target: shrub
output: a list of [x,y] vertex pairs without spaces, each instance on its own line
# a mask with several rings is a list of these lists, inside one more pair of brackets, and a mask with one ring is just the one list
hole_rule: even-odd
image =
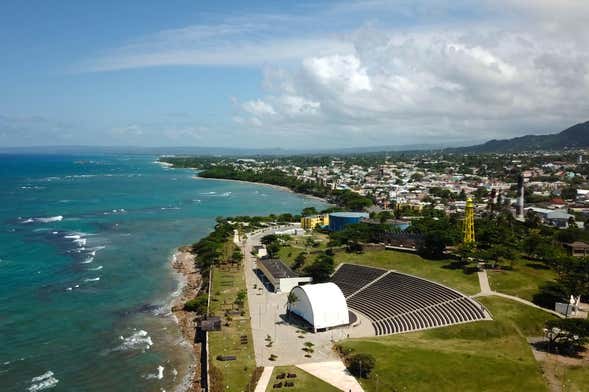
[[195,298],[186,302],[184,305],[184,310],[187,311],[195,312],[199,314],[206,314],[207,312],[208,297],[207,294],[200,294]]
[[350,356],[348,365],[348,369],[352,375],[358,378],[367,378],[374,367],[376,363],[375,358],[370,354],[358,353]]

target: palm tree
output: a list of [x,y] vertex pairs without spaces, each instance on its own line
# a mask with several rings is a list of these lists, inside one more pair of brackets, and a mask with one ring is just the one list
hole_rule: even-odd
[[299,300],[295,293],[291,291],[288,295],[287,300],[287,312],[289,319],[289,323],[290,321],[290,307]]

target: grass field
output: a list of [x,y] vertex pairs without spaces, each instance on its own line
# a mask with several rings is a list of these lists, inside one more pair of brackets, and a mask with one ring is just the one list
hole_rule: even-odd
[[387,269],[391,269],[421,277],[444,284],[450,287],[470,295],[478,293],[480,290],[477,273],[466,274],[460,269],[452,269],[448,268],[451,262],[450,260],[427,260],[415,254],[402,252],[391,250],[368,250],[361,254],[349,253],[337,253],[335,257],[336,264],[347,263],[352,263],[382,268]]
[[[209,357],[212,365],[222,371],[224,390],[229,391],[241,391],[245,389],[255,368],[255,358],[253,348],[253,341],[246,298],[244,306],[245,316],[234,316],[229,327],[223,326],[221,331],[209,333]],[[213,315],[223,316],[225,309],[229,309],[234,302],[238,292],[246,287],[243,268],[234,268],[230,270],[222,270],[215,266],[212,276],[210,311]],[[238,359],[234,361],[219,361],[215,358],[219,355],[235,355]],[[248,344],[241,344],[240,336],[244,335],[248,336]]]
[[[298,376],[294,379],[288,381],[294,381],[294,387],[287,387],[286,390],[296,392],[306,392],[310,391],[315,392],[336,392],[340,390],[331,385],[296,367],[292,366],[283,366],[274,368],[271,379],[266,390],[267,392],[279,390],[272,388],[273,384],[278,383],[285,380],[277,380],[275,377],[281,373],[294,373]],[[283,386],[280,390],[286,389]]]
[[531,262],[527,260],[518,260],[513,265],[513,270],[499,270],[495,271],[491,270],[487,271],[491,288],[496,291],[520,297],[531,301],[534,295],[539,292],[540,286],[555,279],[557,274],[552,270],[545,268],[543,265]]
[[354,339],[343,342],[342,346],[346,349],[352,349],[356,352],[370,353],[376,357],[376,366],[369,379],[360,380],[366,391],[427,391],[434,390],[438,392],[475,391],[547,391],[540,366],[534,359],[525,337],[540,334],[545,321],[552,316],[544,312],[509,300],[496,297],[487,297],[480,300],[494,315],[494,321],[483,321],[414,333],[367,339]]

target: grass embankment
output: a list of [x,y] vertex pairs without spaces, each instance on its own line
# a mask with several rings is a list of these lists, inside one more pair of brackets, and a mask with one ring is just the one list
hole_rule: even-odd
[[390,250],[368,250],[361,254],[340,252],[342,253],[336,253],[335,260],[337,265],[344,263],[352,263],[376,267],[393,270],[425,278],[448,286],[469,295],[475,294],[480,291],[477,273],[465,274],[462,269],[451,269],[452,260],[427,260],[416,254],[402,252]]
[[[281,248],[278,254],[279,258],[289,265],[293,264],[296,257],[301,253],[308,253],[305,265],[311,264],[316,257],[318,252],[319,253],[326,250],[329,237],[325,234],[313,232],[311,234],[303,236],[293,236],[286,245]],[[307,242],[310,238],[313,242],[313,245]]]
[[505,299],[494,297],[481,298],[482,303],[492,312],[494,320],[465,324],[413,333],[376,338],[347,340],[341,344],[346,349],[352,349],[356,352],[371,353],[376,359],[376,366],[369,379],[360,380],[366,391],[420,391],[435,390],[439,392],[472,391],[546,391],[547,388],[543,379],[540,366],[535,360],[525,337],[541,335],[544,322],[552,316],[542,311]]
[[[285,380],[294,382],[294,387],[287,387],[287,391],[300,392],[306,392],[310,391],[323,392],[336,392],[340,390],[337,388],[294,366],[283,366],[281,367],[275,367],[273,371],[272,376],[266,390],[267,392],[274,391],[273,385],[280,382],[284,382]],[[282,373],[293,373],[297,375],[297,377],[293,379],[286,379],[279,380],[275,378]],[[285,389],[284,385],[281,389]]]
[[[244,316],[236,315],[230,316],[229,326],[224,326],[227,319],[224,315],[226,310],[235,309],[234,303],[238,293],[246,288],[243,267],[214,267],[212,274],[211,299],[209,313],[215,315],[222,316],[223,323],[222,330],[209,333],[209,356],[211,365],[219,369],[222,375],[223,390],[232,391],[241,391],[246,389],[256,365],[253,347],[253,341],[249,316],[247,297],[242,308]],[[220,361],[215,358],[219,355],[234,355],[238,358],[233,361]],[[241,344],[241,335],[247,336],[247,344]]]
[[534,295],[540,291],[540,287],[545,284],[552,281],[556,278],[556,273],[542,264],[532,262],[532,261],[521,259],[513,263],[513,270],[488,270],[487,273],[491,288],[495,291],[516,296],[531,301]]

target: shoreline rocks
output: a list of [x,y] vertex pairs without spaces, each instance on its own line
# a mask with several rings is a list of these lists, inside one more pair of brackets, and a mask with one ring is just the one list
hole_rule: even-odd
[[186,341],[192,347],[194,358],[194,363],[189,368],[191,372],[189,385],[187,385],[186,392],[201,392],[201,387],[200,383],[201,375],[200,363],[199,359],[201,355],[201,344],[195,342],[196,326],[195,319],[197,315],[193,312],[185,311],[184,306],[185,302],[196,297],[199,293],[202,287],[203,281],[199,270],[195,265],[195,256],[190,252],[188,247],[182,247],[177,250],[172,259],[172,268],[180,275],[182,280],[180,294],[171,302],[171,311],[175,318],[182,334]]

